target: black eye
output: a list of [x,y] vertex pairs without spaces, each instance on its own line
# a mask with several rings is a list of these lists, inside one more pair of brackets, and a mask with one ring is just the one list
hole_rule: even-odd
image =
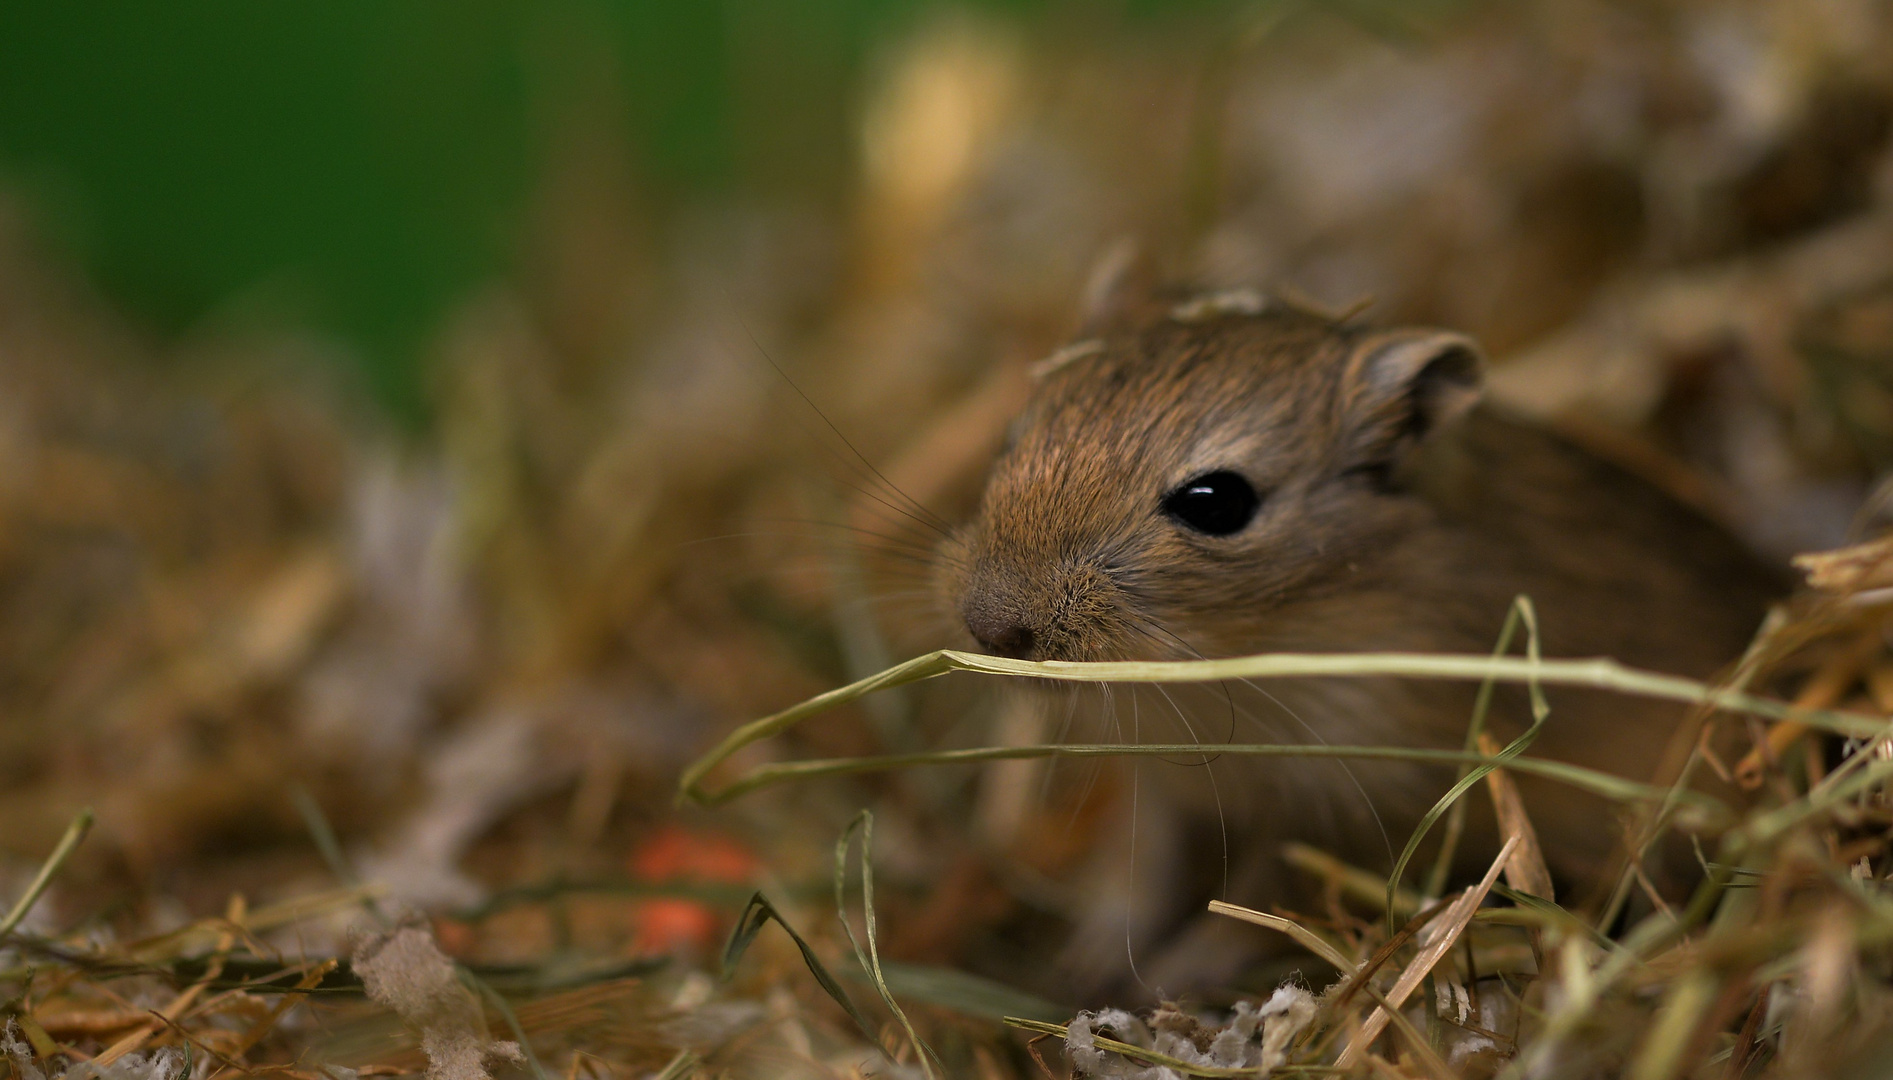
[[1261,502],[1260,496],[1245,478],[1231,471],[1217,471],[1191,479],[1167,495],[1163,500],[1162,509],[1167,515],[1194,530],[1212,536],[1227,536],[1242,530],[1253,518]]

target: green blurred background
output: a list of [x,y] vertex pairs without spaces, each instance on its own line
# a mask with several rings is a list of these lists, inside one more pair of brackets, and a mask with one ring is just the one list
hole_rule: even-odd
[[[515,261],[521,225],[559,125],[584,112],[621,128],[642,203],[654,214],[704,198],[787,199],[832,206],[846,196],[859,85],[878,43],[926,14],[923,0],[722,0],[560,0],[550,4],[508,0],[345,0],[309,5],[141,0],[131,3],[10,4],[0,9],[0,184],[25,194],[36,223],[113,298],[162,338],[224,315],[263,315],[319,327],[340,337],[378,401],[409,423],[426,419],[424,357],[443,308]],[[1228,7],[1209,0],[1177,6],[1144,1],[1075,10],[1035,0],[987,3],[987,12],[1025,21],[1160,23]]]

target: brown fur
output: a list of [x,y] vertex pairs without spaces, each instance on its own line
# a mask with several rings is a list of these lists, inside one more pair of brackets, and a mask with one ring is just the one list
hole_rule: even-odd
[[[1079,660],[1210,657],[1277,651],[1410,650],[1467,653],[1488,652],[1514,596],[1530,595],[1540,613],[1547,656],[1607,655],[1640,667],[1706,678],[1739,655],[1781,582],[1724,532],[1646,483],[1547,434],[1476,407],[1482,362],[1466,340],[1436,331],[1372,332],[1276,304],[1258,314],[1197,311],[1189,322],[1166,313],[1101,337],[1099,345],[1045,375],[992,471],[975,519],[943,549],[941,594],[987,646],[1028,657]],[[1276,854],[1283,839],[1311,840],[1385,871],[1390,860],[1374,815],[1382,818],[1396,850],[1451,774],[1399,764],[1222,758],[1204,766],[1144,764],[1140,895],[1124,894],[1124,876],[1077,939],[1078,966],[1097,980],[1123,970],[1125,934],[1151,945],[1218,886],[1184,886],[1191,837],[1224,824],[1232,857],[1229,900],[1266,908],[1291,896]],[[1311,741],[1457,747],[1464,738],[1473,687],[1395,680],[1285,680],[1259,686],[1117,691],[1104,720],[1117,736],[1153,741]],[[1644,779],[1655,770],[1681,714],[1675,707],[1586,691],[1552,691],[1552,720],[1532,752]],[[1565,883],[1594,879],[1618,839],[1610,808],[1555,785],[1527,783],[1525,794],[1555,871]],[[1190,532],[1160,512],[1166,492],[1217,468],[1241,472],[1264,498],[1249,527],[1222,539]],[[1222,921],[1194,925],[1151,960],[1144,976],[1170,991],[1223,978],[1263,935]],[[1525,710],[1513,695],[1496,723],[1515,732]],[[1491,835],[1476,838],[1467,856],[1490,858]]]

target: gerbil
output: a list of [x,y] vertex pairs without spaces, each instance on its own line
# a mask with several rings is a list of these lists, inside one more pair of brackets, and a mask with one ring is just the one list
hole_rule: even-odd
[[[1480,404],[1485,361],[1468,337],[1432,329],[1366,329],[1246,293],[1176,306],[1153,304],[1061,352],[1045,371],[991,471],[974,518],[942,548],[939,591],[982,651],[1040,660],[1188,659],[1283,651],[1489,652],[1514,596],[1533,598],[1547,656],[1609,656],[1645,669],[1709,678],[1741,654],[1781,581],[1723,530],[1635,476]],[[1124,975],[1127,934],[1148,986],[1174,993],[1231,978],[1267,935],[1227,920],[1190,918],[1212,894],[1264,910],[1294,898],[1281,843],[1305,840],[1384,872],[1409,830],[1452,781],[1450,771],[1402,764],[1224,757],[1201,766],[1144,764],[1136,895],[1127,895],[1124,869],[1073,943],[1074,964],[1095,988]],[[1447,682],[1351,679],[1135,692],[1120,686],[1105,719],[1113,739],[1391,744],[1459,748],[1476,688]],[[1531,752],[1645,780],[1656,770],[1684,710],[1595,691],[1551,690],[1552,717]],[[1619,839],[1611,807],[1559,785],[1520,781],[1555,876],[1566,885],[1595,881]],[[1521,696],[1497,723],[1501,736],[1519,731]],[[1465,852],[1488,861],[1495,846],[1489,828]],[[1190,865],[1210,867],[1209,880],[1179,888]],[[1191,844],[1226,829],[1227,868],[1211,842]]]

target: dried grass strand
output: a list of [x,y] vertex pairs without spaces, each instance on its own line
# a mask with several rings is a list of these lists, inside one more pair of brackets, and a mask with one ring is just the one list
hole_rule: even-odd
[[[1212,682],[1228,679],[1344,677],[1378,676],[1466,681],[1491,679],[1498,682],[1582,687],[1709,707],[1774,720],[1794,719],[1813,727],[1866,738],[1884,731],[1883,721],[1831,709],[1800,710],[1780,701],[1711,686],[1695,680],[1634,669],[1607,658],[1565,660],[1453,654],[1383,653],[1337,654],[1269,654],[1217,660],[1121,662],[1026,661],[939,649],[742,726],[683,772],[678,801],[712,805],[763,785],[746,782],[766,772],[763,768],[721,790],[709,791],[703,785],[710,772],[744,747],[786,731],[806,719],[870,694],[960,671],[1072,682]],[[959,760],[993,760],[989,757],[923,755],[882,759],[877,769]],[[1032,757],[1061,751],[1054,748],[988,748],[982,751]],[[770,775],[780,780],[796,774],[778,766]],[[1453,756],[1431,759],[1443,763],[1457,763],[1470,758]],[[1165,753],[1201,753],[1203,746]],[[1242,752],[1230,747],[1214,747],[1219,752]],[[818,771],[824,774],[838,770],[831,764]],[[1288,753],[1291,747],[1260,752]],[[1308,753],[1316,748],[1298,747],[1295,752]],[[1523,772],[1521,759],[1510,766]]]

